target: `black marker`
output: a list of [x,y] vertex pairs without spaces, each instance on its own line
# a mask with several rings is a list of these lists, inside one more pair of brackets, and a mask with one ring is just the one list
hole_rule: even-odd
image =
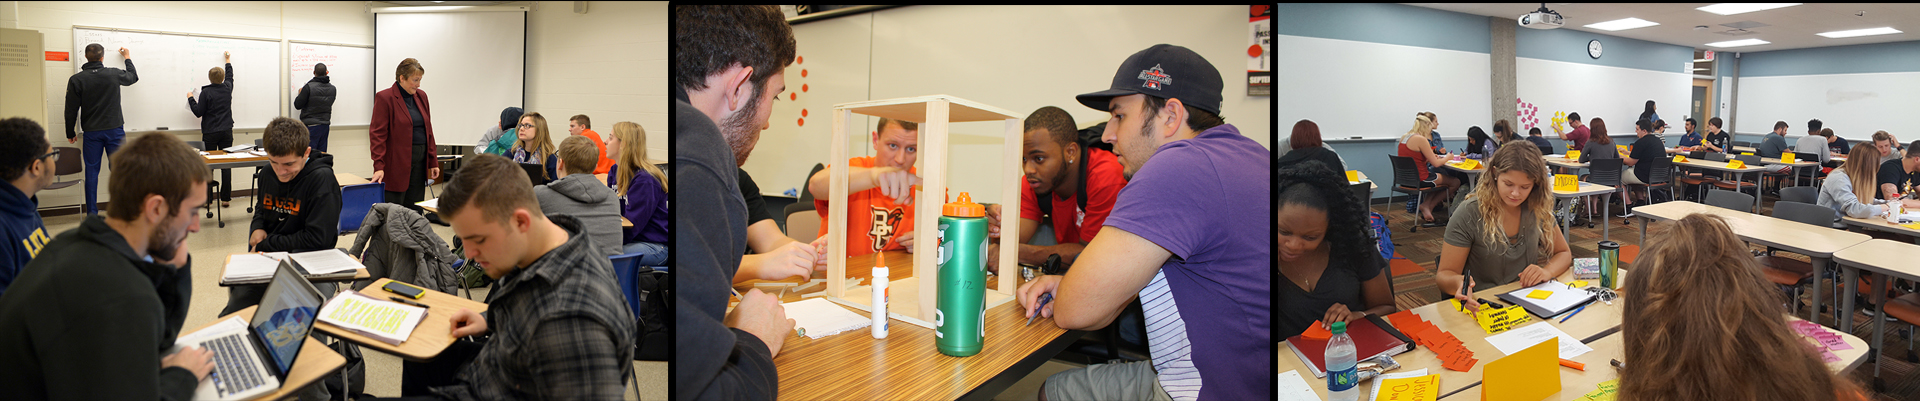
[[[414,301],[395,296],[389,296],[389,299],[398,302],[430,310],[430,306]],[[427,316],[427,311],[423,311],[423,316]]]

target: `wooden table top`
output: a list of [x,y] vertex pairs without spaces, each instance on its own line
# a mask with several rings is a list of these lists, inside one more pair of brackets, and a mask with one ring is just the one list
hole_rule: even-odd
[[1889,223],[1883,218],[1868,218],[1864,219],[1842,216],[1842,221],[1847,224],[1880,231],[1891,232],[1905,235],[1920,238],[1920,229],[1917,229],[1903,225]]
[[[369,271],[363,268],[361,269],[356,269],[356,274],[350,278],[307,278],[311,282],[329,282],[352,281],[371,278]],[[220,269],[218,277],[226,277],[226,264],[230,263],[231,259],[234,254],[229,254]],[[222,281],[219,285],[224,287],[231,286]],[[267,284],[265,282],[252,284]]]
[[[1016,300],[986,311],[986,336],[982,352],[971,357],[952,357],[937,352],[933,330],[897,321],[890,325],[888,339],[877,340],[865,329],[813,339],[789,333],[775,362],[779,374],[780,398],[798,400],[831,399],[837,400],[948,399],[960,398],[1024,361],[1036,366],[1085,332],[1062,330],[1048,318],[1037,318],[1030,327]],[[910,277],[913,271],[911,258],[904,251],[888,251],[887,259],[891,279]],[[849,258],[847,266],[848,277],[870,277],[874,256],[870,254]],[[799,301],[802,294],[824,291],[825,285],[816,285],[805,292],[787,292],[782,302]],[[751,288],[761,280],[743,282],[735,288]],[[866,316],[867,312],[849,308],[852,312]]]
[[214,159],[206,157],[213,155],[224,155],[229,153],[223,150],[207,151],[207,154],[202,155],[203,161],[209,164],[224,163],[249,162],[255,162],[266,161],[269,159],[265,156],[259,156],[225,159]]
[[1580,182],[1576,191],[1567,191],[1553,190],[1554,195],[1561,198],[1583,196],[1612,192],[1616,189],[1614,187],[1584,182]]
[[1706,213],[1722,216],[1735,234],[1747,241],[1756,242],[1817,258],[1826,258],[1839,251],[1871,239],[1866,235],[1748,213],[1743,211],[1725,209],[1687,201],[1676,201],[1636,207],[1633,211],[1638,215],[1661,220],[1676,220],[1694,213]]
[[1850,266],[1862,267],[1881,272],[1909,277],[1920,277],[1920,263],[1915,263],[1912,258],[1920,255],[1920,245],[1899,242],[1883,239],[1872,239],[1832,254],[1834,259]]
[[[455,340],[451,335],[450,319],[459,309],[467,309],[477,312],[485,312],[487,304],[425,288],[426,295],[416,301],[429,306],[427,314],[405,341],[396,346],[355,333],[324,322],[316,324],[316,329],[365,347],[401,357],[410,361],[420,362],[433,359]],[[378,300],[387,300],[392,295],[381,288],[387,283],[393,281],[389,278],[381,278],[358,292]]]
[[1557,167],[1572,168],[1586,168],[1590,166],[1590,163],[1584,162],[1580,162],[1576,159],[1570,159],[1562,155],[1543,155],[1542,158],[1546,163]]
[[[338,353],[310,336],[306,336],[299,355],[295,358],[294,365],[282,386],[276,391],[254,397],[255,400],[273,400],[291,398],[295,392],[336,371],[345,366],[346,359]],[[250,320],[256,312],[258,304],[218,318],[195,328],[181,331],[183,335],[195,332],[227,319],[237,316]],[[316,323],[315,327],[324,326]]]

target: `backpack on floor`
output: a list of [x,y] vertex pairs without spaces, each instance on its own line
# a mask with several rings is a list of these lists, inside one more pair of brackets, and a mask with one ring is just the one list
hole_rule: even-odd
[[673,295],[671,275],[668,271],[656,270],[650,267],[642,267],[642,271],[636,277],[641,307],[635,333],[635,360],[667,361],[671,353],[672,342],[669,337],[673,330]]
[[1373,240],[1376,240],[1377,247],[1384,260],[1392,260],[1397,258],[1395,247],[1391,239],[1391,229],[1388,227],[1387,220],[1384,216],[1376,212],[1369,212],[1369,227],[1372,233]]

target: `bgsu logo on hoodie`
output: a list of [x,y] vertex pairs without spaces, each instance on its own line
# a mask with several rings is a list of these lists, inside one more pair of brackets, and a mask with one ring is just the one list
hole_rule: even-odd
[[301,208],[301,201],[300,199],[283,196],[278,196],[274,194],[266,194],[262,199],[262,208],[274,212],[298,216]]

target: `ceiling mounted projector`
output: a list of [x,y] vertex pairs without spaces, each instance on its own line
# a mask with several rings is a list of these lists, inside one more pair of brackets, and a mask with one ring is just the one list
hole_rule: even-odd
[[1548,9],[1541,2],[1541,7],[1534,11],[1520,16],[1517,18],[1519,26],[1536,29],[1555,29],[1564,26],[1564,17],[1558,13]]

